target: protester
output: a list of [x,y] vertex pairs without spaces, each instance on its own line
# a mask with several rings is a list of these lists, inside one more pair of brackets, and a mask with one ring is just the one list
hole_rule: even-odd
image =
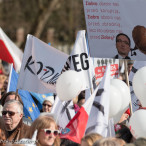
[[80,108],[81,108],[81,107],[85,102],[85,91],[86,90],[82,91],[81,92],[78,96],[78,102],[77,103]]
[[[4,105],[7,101],[14,100],[18,100],[23,106],[23,102],[19,94],[18,93],[16,97],[16,93],[17,92],[11,91],[6,93],[2,96],[1,103],[3,107]],[[28,124],[26,125],[31,125],[32,121],[25,117],[23,117],[23,123]]]
[[73,106],[76,114],[78,112],[80,108],[78,104],[77,105],[78,100],[78,96],[74,98],[73,99]]
[[[0,92],[1,92],[0,96],[2,96],[6,91],[7,86],[6,88],[7,79],[7,76],[3,74],[0,74]],[[0,97],[0,99],[1,99],[1,98]]]
[[96,133],[91,133],[86,135],[82,138],[81,142],[81,146],[89,146],[93,145],[94,142],[102,138],[102,136],[100,134]]
[[137,139],[132,143],[127,144],[124,146],[146,146],[146,138],[141,137]]
[[120,144],[112,138],[103,138],[101,139],[96,141],[93,145],[94,146],[120,146]]
[[10,100],[8,101],[4,104],[4,105],[2,113],[2,120],[0,120],[0,137],[1,141],[0,142],[2,143],[6,141],[4,140],[6,140],[11,143],[14,143],[21,139],[25,137],[26,131],[30,130],[29,129],[29,126],[25,124],[22,122],[23,112],[23,106],[19,101],[15,100]]
[[51,116],[39,116],[32,124],[29,131],[28,132],[26,137],[31,139],[36,129],[37,130],[38,130],[37,136],[36,143],[37,146],[43,146],[45,145],[50,146],[54,145],[52,146],[60,146],[60,144],[59,131],[56,123],[53,117]]
[[4,93],[6,93],[8,84],[8,78],[6,78],[3,85]]
[[116,131],[116,138],[118,138],[122,139],[127,143],[133,142],[134,140],[134,138],[131,133],[129,128],[125,125],[123,124],[119,124],[120,127],[119,130]]
[[81,146],[79,144],[72,141],[68,139],[61,139],[61,144],[59,145],[64,146]]
[[118,143],[119,144],[121,145],[119,146],[123,146],[127,143],[122,139],[113,137],[112,139]]
[[[125,69],[124,60],[119,60],[119,66],[120,70],[119,68],[120,71],[118,79],[122,80],[126,83]],[[127,71],[129,76],[130,72],[132,69],[134,62],[133,60],[127,60]]]
[[51,112],[52,107],[54,103],[54,96],[49,96],[47,97],[46,97],[42,104],[42,111],[45,112]]
[[128,64],[127,62],[128,67],[127,65],[128,69],[128,74],[129,76],[130,72],[132,69],[134,62],[133,60],[127,60]]
[[18,93],[16,97],[16,92],[12,91],[6,93],[2,96],[1,103],[3,107],[5,103],[10,100],[18,100],[23,106],[23,102],[19,94]]
[[122,114],[122,115],[118,123],[121,123],[126,124],[126,122],[128,122],[130,114],[129,110],[130,109],[126,110],[126,112]]
[[114,58],[117,59],[130,59],[130,57],[128,55],[130,51],[131,42],[129,37],[125,34],[123,33],[121,33],[117,35],[116,38],[116,46],[118,53]]

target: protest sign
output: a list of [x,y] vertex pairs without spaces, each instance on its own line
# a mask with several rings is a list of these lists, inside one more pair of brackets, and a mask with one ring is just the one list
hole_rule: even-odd
[[102,79],[104,75],[106,68],[107,65],[110,64],[110,73],[111,79],[114,78],[118,78],[119,76],[119,60],[117,59],[112,59],[108,58],[108,59],[103,58],[105,59],[101,58],[94,58],[93,61],[94,59],[93,63],[94,65],[95,77],[97,82],[100,82]]
[[85,30],[80,30],[82,31],[78,31],[76,39],[73,50],[72,51],[62,71],[63,72],[67,70],[74,70],[78,72],[80,74],[82,82],[83,82],[83,85],[82,90],[84,90],[90,88],[90,82],[89,73],[92,67],[91,68],[90,57],[88,51],[87,45],[86,41]]
[[[146,11],[145,9],[146,1],[144,0],[116,0],[118,1],[112,0],[108,1],[108,0],[85,0],[83,1],[84,5],[84,8],[86,23],[88,35],[91,57],[106,58],[114,58],[118,53],[117,54],[116,43],[116,35],[120,33],[124,33],[125,34],[130,38],[131,42],[131,44],[128,56],[133,60],[146,60],[146,55],[143,53],[138,49],[132,49],[136,46],[133,40],[133,36],[135,38],[135,36],[140,38],[144,41],[146,41],[146,38],[142,36],[145,34],[145,31],[139,35],[135,33],[135,30],[133,33],[134,28],[139,25],[144,26],[146,26],[146,22],[142,15],[144,15]],[[136,47],[141,47],[143,49],[142,47],[143,45],[138,42],[134,39],[138,46]],[[134,33],[133,35],[131,34]]]
[[19,76],[17,88],[20,89],[26,90],[32,92],[41,93],[39,94],[49,93],[49,92],[53,93],[55,92],[55,88],[56,80],[57,80],[66,61],[68,57],[68,55],[52,47],[33,36],[29,35],[28,35],[22,64],[20,72],[20,76]]

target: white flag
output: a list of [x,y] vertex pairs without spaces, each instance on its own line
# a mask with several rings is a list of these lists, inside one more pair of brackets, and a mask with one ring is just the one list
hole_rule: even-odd
[[57,119],[56,123],[57,122],[61,130],[62,128],[64,129],[71,119],[74,117],[75,113],[74,106],[73,107],[73,103],[72,99],[71,101],[66,101],[68,102],[64,101],[62,102],[58,97],[57,95],[52,109],[51,112],[52,113],[56,116],[56,121]]
[[100,134],[105,137],[107,136],[108,129],[108,125],[109,109],[109,104],[110,88],[110,65],[108,65],[106,69],[106,71],[102,80],[100,84],[95,98],[93,104],[89,117],[87,126],[86,130],[86,134],[87,133],[95,132]]
[[93,93],[88,99],[85,103],[76,114],[70,121],[67,125],[66,128],[61,131],[60,139],[61,138],[63,138],[68,139],[77,143],[81,143],[81,139],[82,139],[85,133],[87,123],[88,119],[92,106],[94,99],[98,89],[98,86],[94,91]]
[[63,71],[71,69],[72,70],[74,70],[80,73],[82,78],[83,84],[84,85],[82,90],[84,90],[90,88],[89,73],[90,65],[89,56],[88,54],[86,41],[85,34],[85,30],[81,30],[83,31],[78,31],[74,47],[64,67]]
[[31,92],[34,92],[42,94],[51,92],[51,93],[55,92],[55,88],[56,80],[57,80],[64,65],[68,57],[68,55],[52,47],[33,36],[32,35],[28,35],[26,44],[25,49],[24,55],[19,77],[18,82],[17,88],[20,89],[27,90]]

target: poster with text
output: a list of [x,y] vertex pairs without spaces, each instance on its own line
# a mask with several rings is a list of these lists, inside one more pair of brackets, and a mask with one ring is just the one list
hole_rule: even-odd
[[[83,0],[85,16],[88,36],[90,51],[91,57],[102,58],[111,58],[122,59],[128,57],[133,60],[142,60],[140,61],[146,60],[146,22],[145,18],[146,10],[145,8],[146,4],[146,0]],[[117,43],[121,45],[122,47],[122,51],[127,50],[122,46],[127,45],[128,45],[128,55],[123,57],[117,46]],[[127,42],[124,40],[120,39],[116,40],[116,36],[120,33],[123,33],[127,35],[130,39],[131,40]]]
[[95,72],[95,76],[96,82],[100,82],[102,79],[104,75],[106,68],[107,65],[110,64],[110,70],[111,76],[110,74],[111,78],[111,79],[116,78],[120,77],[119,76],[119,59],[103,58],[94,58],[93,60],[94,70]]

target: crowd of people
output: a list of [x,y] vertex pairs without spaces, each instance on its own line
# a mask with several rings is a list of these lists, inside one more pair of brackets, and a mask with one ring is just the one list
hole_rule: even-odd
[[[0,141],[1,145],[8,143],[15,144],[13,143],[22,144],[20,145],[29,143],[27,142],[29,141],[22,141],[25,139],[31,140],[29,142],[38,146],[52,146],[50,145],[59,146],[59,145],[66,146],[78,146],[80,145],[72,141],[65,139],[60,139],[59,136],[60,132],[58,128],[58,126],[54,118],[51,114],[48,113],[50,112],[49,108],[54,105],[52,104],[55,100],[51,97],[48,101],[48,98],[42,103],[46,105],[43,108],[43,112],[47,113],[49,114],[41,115],[34,121],[29,125],[25,124],[25,120],[23,116],[23,103],[20,96],[18,94],[17,96],[15,92],[7,92],[9,93],[5,93],[2,97],[1,103],[3,107],[2,112],[1,110],[2,115],[0,118]],[[116,132],[116,136],[114,137],[109,137],[105,138],[101,135],[97,133],[90,133],[84,136],[81,140],[81,146],[119,146],[130,145],[129,143],[134,146],[137,146],[137,144],[143,146],[146,144],[146,139],[144,138],[135,139],[132,135],[129,128],[124,124],[122,123],[123,121],[116,124],[120,126],[119,130],[115,128]],[[79,102],[83,97],[84,93],[81,93],[79,97],[80,97]],[[35,132],[36,130],[38,134],[36,134],[34,139],[33,139]],[[50,104],[52,106],[47,106]]]
[[[81,143],[79,144],[67,139],[60,139],[59,136],[61,131],[59,129],[55,119],[53,115],[49,114],[53,106],[55,100],[54,96],[49,96],[45,98],[42,104],[42,110],[40,116],[34,121],[29,121],[28,123],[28,119],[24,117],[23,112],[23,103],[20,96],[14,92],[11,91],[3,94],[1,100],[1,107],[2,105],[1,114],[2,114],[0,118],[0,145],[11,144],[23,145],[27,144],[29,145],[33,144],[39,146],[52,146],[50,145],[58,146],[62,145],[63,146],[98,146],[123,146],[125,145],[142,146],[146,144],[146,139],[144,138],[135,139],[131,133],[129,128],[128,128],[124,122],[128,117],[125,118],[125,112],[123,115],[120,120],[115,126],[115,130],[116,134],[115,137],[106,137],[106,138],[101,135],[97,133],[90,133],[86,135],[81,139]],[[76,111],[77,113],[80,108],[85,102],[85,91],[82,91],[79,95],[74,102],[74,108],[77,109]],[[41,114],[44,113],[46,114]]]
[[[80,146],[119,146],[142,146],[146,145],[146,137],[135,139],[126,123],[130,115],[127,110],[123,115],[120,120],[115,125],[115,137],[104,137],[98,133],[89,133],[85,135],[81,140],[80,144],[67,139],[60,139],[60,134],[61,132],[58,125],[53,115],[49,114],[52,108],[55,101],[55,96],[49,96],[43,100],[42,106],[41,113],[36,120],[32,121],[25,117],[23,111],[23,102],[20,96],[14,92],[6,92],[8,81],[8,75],[3,74],[3,70],[0,70],[0,75],[1,73],[0,80],[0,115],[0,145],[8,145],[12,144],[23,145],[28,144],[26,145],[47,146]],[[116,39],[116,45],[118,50],[118,54],[114,58],[123,58],[129,59],[128,54],[130,50],[130,40],[127,35],[123,34],[119,34]],[[85,102],[85,91],[81,91],[81,92],[77,97],[73,99],[73,103],[75,112],[76,114]],[[134,61],[128,60],[128,75],[130,72]],[[123,52],[125,45],[129,50],[125,53]],[[120,79],[125,81],[125,78],[121,75]]]

